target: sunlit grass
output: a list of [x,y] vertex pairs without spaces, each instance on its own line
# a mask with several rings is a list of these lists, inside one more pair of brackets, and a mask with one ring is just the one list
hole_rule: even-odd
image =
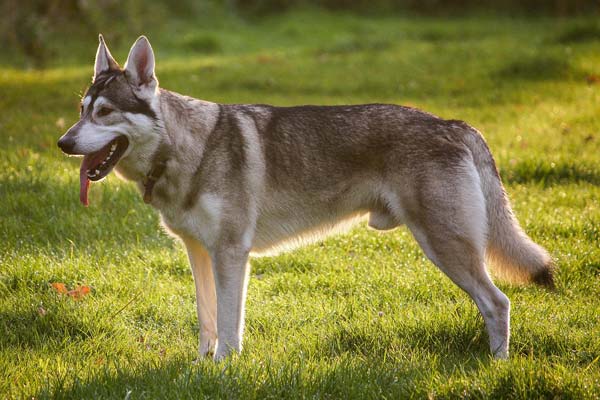
[[[250,22],[224,21],[220,27],[181,23],[148,32],[156,52],[158,78],[164,87],[211,101],[271,103],[280,105],[391,102],[416,106],[448,118],[463,119],[480,129],[489,141],[521,223],[531,236],[550,251],[559,265],[557,293],[499,283],[512,301],[512,358],[504,363],[490,359],[482,320],[470,299],[428,262],[405,227],[384,235],[359,227],[347,233],[284,255],[254,259],[247,306],[247,328],[244,354],[217,365],[207,360],[192,366],[198,341],[193,283],[183,248],[160,230],[156,213],[142,202],[134,187],[113,177],[92,186],[88,210],[78,204],[78,159],[64,157],[55,146],[56,139],[76,120],[78,97],[89,83],[96,41],[65,43],[69,51],[43,71],[0,67],[0,322],[0,397],[125,398],[199,398],[203,396],[234,398],[333,398],[466,397],[529,398],[552,397],[593,398],[600,396],[600,206],[599,84],[587,79],[600,73],[600,41],[592,34],[574,35],[582,21],[490,18],[439,19],[387,17],[373,18],[305,12]],[[79,301],[55,293],[50,282],[92,286],[92,293]],[[112,53],[123,63],[129,44],[120,41]]]

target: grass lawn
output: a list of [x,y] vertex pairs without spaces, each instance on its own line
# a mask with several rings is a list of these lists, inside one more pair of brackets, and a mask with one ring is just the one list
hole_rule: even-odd
[[[54,142],[77,118],[77,101],[91,78],[96,37],[73,35],[54,42],[55,54],[45,70],[24,70],[12,66],[8,52],[0,56],[0,398],[383,398],[599,398],[600,389],[600,31],[591,29],[592,20],[471,17],[443,19],[333,15],[307,11],[246,22],[230,19],[209,24],[178,22],[147,30],[157,57],[157,75],[163,87],[212,101],[270,103],[279,105],[387,102],[415,106],[450,119],[464,119],[485,133],[521,223],[531,237],[550,251],[558,264],[557,291],[498,284],[512,301],[511,360],[500,362],[490,359],[483,321],[471,300],[427,260],[405,227],[383,235],[360,226],[349,232],[287,254],[254,260],[248,294],[244,353],[217,365],[208,359],[194,365],[198,333],[193,282],[183,248],[161,231],[156,212],[144,204],[133,186],[112,176],[91,188],[88,210],[78,203],[78,159],[63,157]],[[116,58],[123,62],[134,36],[113,40],[107,28],[107,39]],[[50,284],[61,281],[70,289],[87,284],[92,292],[79,300],[57,292]]]

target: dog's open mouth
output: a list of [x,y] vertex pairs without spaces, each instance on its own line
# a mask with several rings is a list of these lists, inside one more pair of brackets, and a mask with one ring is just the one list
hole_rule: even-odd
[[97,181],[108,175],[117,163],[127,149],[129,142],[125,136],[119,136],[104,147],[98,151],[84,156],[80,169],[80,200],[83,205],[88,206],[88,194],[90,181]]

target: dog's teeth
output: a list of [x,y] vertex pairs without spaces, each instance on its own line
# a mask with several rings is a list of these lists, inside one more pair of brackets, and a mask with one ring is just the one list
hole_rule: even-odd
[[100,172],[97,168],[94,172],[95,175],[99,174]]
[[117,146],[118,145],[114,144],[111,146],[111,154],[116,150]]
[[101,166],[105,165],[108,160],[108,158],[100,164],[103,165]]

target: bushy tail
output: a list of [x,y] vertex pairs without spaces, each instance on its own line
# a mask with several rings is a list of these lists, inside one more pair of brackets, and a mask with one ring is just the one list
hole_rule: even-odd
[[486,143],[480,133],[471,128],[464,138],[465,142],[470,149],[479,174],[483,193],[485,198],[488,221],[488,236],[486,252],[486,257],[494,276],[513,282],[532,282],[554,289],[554,282],[553,275],[554,267],[551,257],[545,249],[532,241],[521,228],[513,213],[507,196],[501,181],[493,158]]

